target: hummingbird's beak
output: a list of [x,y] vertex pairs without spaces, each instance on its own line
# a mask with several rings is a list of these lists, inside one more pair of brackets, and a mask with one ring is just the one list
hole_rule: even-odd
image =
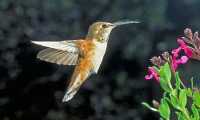
[[115,27],[128,24],[136,24],[141,22],[138,21],[117,21],[119,22],[114,22],[113,24]]

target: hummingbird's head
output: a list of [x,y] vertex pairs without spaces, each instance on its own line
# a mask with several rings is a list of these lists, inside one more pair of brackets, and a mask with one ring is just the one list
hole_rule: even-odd
[[89,28],[89,30],[88,33],[87,38],[93,39],[99,42],[103,42],[102,43],[107,41],[111,31],[115,26],[111,23],[107,22],[97,22],[93,23]]
[[120,21],[118,22],[113,23],[105,22],[96,22],[92,24],[89,28],[89,30],[87,36],[88,39],[93,39],[97,41],[98,42],[99,42],[103,43],[108,41],[110,33],[111,33],[112,29],[118,26],[126,24],[135,23],[140,23],[136,21]]

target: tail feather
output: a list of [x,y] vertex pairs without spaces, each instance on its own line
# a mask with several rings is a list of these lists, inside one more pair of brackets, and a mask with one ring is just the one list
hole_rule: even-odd
[[71,91],[67,91],[64,96],[62,100],[62,102],[66,102],[72,99],[77,92],[79,90],[72,90],[74,91],[69,92]]
[[76,70],[81,68],[77,68],[76,66],[75,71],[73,74],[67,90],[64,96],[62,101],[65,102],[66,102],[72,99],[79,89],[80,87],[84,82],[90,75],[91,74],[90,69],[88,70],[86,69],[82,72],[81,72],[78,70]]
[[64,102],[66,102],[72,99],[79,89],[83,82],[84,81],[80,80],[80,76],[78,74],[76,77],[72,77],[72,79],[64,96],[62,100]]

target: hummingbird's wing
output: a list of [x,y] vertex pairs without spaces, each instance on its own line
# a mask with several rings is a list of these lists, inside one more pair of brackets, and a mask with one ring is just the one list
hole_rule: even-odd
[[78,47],[76,43],[78,40],[68,40],[64,41],[31,41],[32,43],[43,46],[55,49],[69,52],[74,53],[78,53],[79,51]]
[[37,58],[44,61],[58,64],[67,65],[76,65],[78,60],[78,56],[80,55],[72,53],[60,50],[58,50],[50,48],[47,48],[41,51],[37,54]]
[[50,47],[41,51],[37,54],[37,58],[44,61],[54,63],[65,65],[76,65],[78,60],[79,54],[79,50],[76,44],[76,41],[74,40],[70,40],[72,41],[59,41],[55,42],[51,41],[32,41],[32,43],[43,46],[48,47]]

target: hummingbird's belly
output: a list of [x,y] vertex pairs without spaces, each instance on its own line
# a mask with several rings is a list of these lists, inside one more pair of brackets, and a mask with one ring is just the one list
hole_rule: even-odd
[[107,43],[96,43],[96,48],[94,53],[93,62],[94,72],[97,73],[101,64],[106,51]]

